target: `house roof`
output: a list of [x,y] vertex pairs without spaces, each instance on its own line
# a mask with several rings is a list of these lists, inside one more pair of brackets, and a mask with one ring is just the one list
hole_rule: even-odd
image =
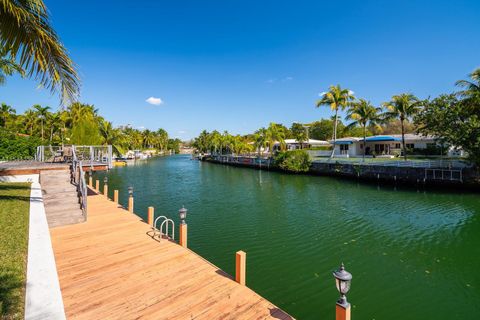
[[[331,144],[327,141],[311,139],[310,139],[307,141],[302,142],[305,144],[317,145],[329,145]],[[287,144],[298,144],[299,142],[295,139],[286,139],[283,141]],[[278,144],[278,142],[274,143],[277,144]]]

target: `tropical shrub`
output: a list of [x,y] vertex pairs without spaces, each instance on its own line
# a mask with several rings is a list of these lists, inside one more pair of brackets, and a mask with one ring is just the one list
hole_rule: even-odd
[[293,150],[291,151],[279,152],[275,157],[274,161],[276,165],[285,170],[293,172],[306,172],[310,169],[311,163],[310,157],[306,151],[302,150]]
[[41,144],[41,140],[39,138],[27,136],[19,135],[12,133],[0,128],[0,160],[4,161],[9,160],[24,160],[33,159],[35,155],[36,151],[36,147]]

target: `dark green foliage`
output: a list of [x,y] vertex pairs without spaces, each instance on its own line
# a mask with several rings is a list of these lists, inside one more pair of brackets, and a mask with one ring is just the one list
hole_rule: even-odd
[[306,172],[310,169],[311,163],[310,157],[306,151],[302,150],[293,150],[291,151],[280,152],[276,155],[274,160],[276,165],[285,170],[293,172]]
[[22,136],[9,132],[4,129],[0,128],[0,160],[24,160],[33,159],[35,155],[36,147],[41,144],[41,140],[39,138],[26,136]]
[[442,95],[432,100],[426,102],[424,108],[414,120],[418,126],[418,131],[423,134],[427,134],[439,137],[440,141],[446,145],[451,145],[461,148],[467,153],[470,160],[475,164],[480,165],[480,97],[472,97],[468,99],[459,100],[454,93],[449,95]]
[[177,138],[175,139],[168,139],[168,145],[167,149],[172,150],[174,150],[177,155],[180,151],[180,148],[181,140]]

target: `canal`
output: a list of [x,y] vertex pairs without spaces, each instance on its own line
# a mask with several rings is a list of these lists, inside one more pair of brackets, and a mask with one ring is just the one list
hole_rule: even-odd
[[[108,172],[110,193],[115,189],[120,189],[120,202],[126,206],[128,185],[134,186],[135,212],[145,219],[148,206],[155,206],[155,213],[170,216],[178,223],[177,211],[183,205],[188,209],[189,247],[202,256],[230,274],[234,274],[234,253],[239,250],[247,251],[247,285],[298,319],[334,319],[335,302],[338,297],[331,271],[342,262],[353,275],[352,287],[348,295],[354,319],[480,319],[480,196],[473,194],[395,188],[391,186],[379,186],[332,178],[288,174],[233,167],[190,160],[190,156],[173,156],[142,161],[137,165],[115,168]],[[103,181],[103,173],[95,177]]]

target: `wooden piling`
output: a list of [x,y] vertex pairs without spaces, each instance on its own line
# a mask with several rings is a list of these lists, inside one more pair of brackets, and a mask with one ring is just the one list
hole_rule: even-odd
[[148,207],[148,224],[151,226],[153,226],[154,220],[154,207],[150,207],[152,206]]
[[242,285],[246,285],[246,253],[243,251],[240,251],[236,252],[236,268],[235,281]]
[[179,237],[179,244],[184,247],[186,248],[187,246],[187,225],[186,223],[182,223],[180,224]]
[[89,183],[88,184],[90,188],[93,188],[93,177],[91,176],[89,176]]
[[347,306],[345,306],[341,305],[337,303],[336,306],[336,320],[351,320],[351,308],[349,303]]
[[99,193],[100,187],[100,181],[98,180],[96,180],[95,189],[96,192]]
[[104,184],[103,191],[103,195],[108,198],[108,184]]
[[130,196],[128,200],[128,210],[131,214],[132,212],[133,214],[134,202],[133,196]]
[[114,200],[113,198],[114,203],[118,204],[119,197],[118,190],[114,190]]

